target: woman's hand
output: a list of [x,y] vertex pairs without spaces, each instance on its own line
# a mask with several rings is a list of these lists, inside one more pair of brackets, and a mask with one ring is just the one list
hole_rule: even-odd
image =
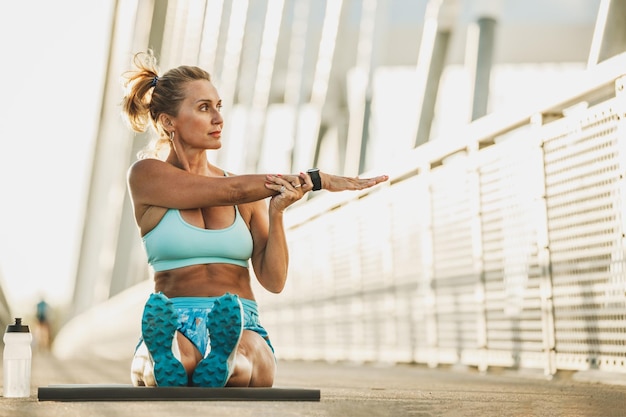
[[[274,190],[279,193],[272,198],[270,204],[272,208],[276,209],[282,212],[289,206],[299,200],[309,191],[313,189],[313,184],[309,175],[301,172],[300,175],[283,175],[279,174],[266,176],[266,188]],[[322,189],[333,192],[347,191],[352,190],[361,190],[372,187],[389,179],[388,175],[382,175],[370,178],[348,177],[333,175],[320,172],[322,184]]]
[[279,193],[270,199],[270,207],[281,212],[294,203],[299,200],[309,191],[314,187],[310,179],[307,175],[301,173],[299,176],[295,175],[283,175],[279,174],[266,176],[266,187],[269,189],[273,189]]
[[320,172],[320,175],[322,183],[322,189],[333,192],[353,190],[362,190],[376,185],[389,179],[388,175],[383,175],[371,178],[347,177],[328,174]]

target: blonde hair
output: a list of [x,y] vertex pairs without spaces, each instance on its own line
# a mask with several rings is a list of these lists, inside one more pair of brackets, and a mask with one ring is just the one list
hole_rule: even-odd
[[210,73],[196,66],[189,66],[183,65],[169,70],[159,77],[159,69],[156,58],[151,50],[134,54],[133,63],[135,69],[128,71],[123,74],[125,93],[122,100],[122,113],[132,130],[144,133],[151,124],[157,135],[151,150],[146,149],[138,154],[141,158],[158,155],[166,146],[170,147],[169,134],[160,123],[158,119],[161,113],[176,117],[186,93],[184,87],[186,83],[197,80],[204,80],[211,81]]

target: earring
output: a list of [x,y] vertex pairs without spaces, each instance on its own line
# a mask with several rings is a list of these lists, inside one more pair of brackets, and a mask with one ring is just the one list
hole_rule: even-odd
[[170,142],[173,142],[174,140],[174,131],[171,131],[170,134]]

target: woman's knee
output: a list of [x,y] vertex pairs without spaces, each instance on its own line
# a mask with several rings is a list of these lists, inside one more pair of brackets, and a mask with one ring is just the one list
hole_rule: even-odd
[[259,366],[253,370],[253,374],[251,376],[250,385],[248,386],[255,387],[272,387],[274,382],[275,370],[275,361],[270,364],[264,364]]
[[265,341],[260,336],[256,342],[256,356],[255,365],[252,370],[250,386],[259,387],[270,387],[273,385],[276,368],[276,360],[273,351]]
[[228,384],[230,386],[271,387],[273,384],[275,369],[275,359],[272,351],[264,339],[254,332],[245,330],[237,350],[236,364],[234,372]]
[[250,386],[251,377],[252,373],[252,364],[244,352],[239,351],[235,359],[235,363],[233,373],[227,382],[227,386],[236,387],[246,387]]
[[[235,368],[233,374],[228,382],[227,386],[252,387],[272,387],[275,373],[275,361],[267,357],[260,352],[251,352],[247,350],[237,355]],[[252,353],[254,359],[249,356]]]

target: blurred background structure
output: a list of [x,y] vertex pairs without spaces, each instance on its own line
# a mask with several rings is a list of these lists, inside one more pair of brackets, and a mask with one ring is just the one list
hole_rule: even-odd
[[[134,222],[125,184],[126,170],[151,135],[133,135],[120,119],[121,74],[129,68],[132,54],[151,47],[165,70],[181,64],[199,64],[210,72],[225,104],[223,150],[207,157],[232,172],[299,172],[315,165],[328,172],[349,175],[389,173],[391,182],[357,194],[314,194],[288,211],[291,264],[288,285],[281,295],[257,291],[262,321],[269,331],[279,359],[466,365],[484,370],[494,367],[543,370],[547,376],[562,370],[626,373],[626,261],[625,257],[626,149],[624,77],[626,73],[626,0],[120,0],[112,1],[107,66],[88,191],[72,301],[52,349],[58,356],[130,358],[140,331],[140,314],[151,287],[151,276]],[[0,317],[7,323],[10,303],[0,298]]]

